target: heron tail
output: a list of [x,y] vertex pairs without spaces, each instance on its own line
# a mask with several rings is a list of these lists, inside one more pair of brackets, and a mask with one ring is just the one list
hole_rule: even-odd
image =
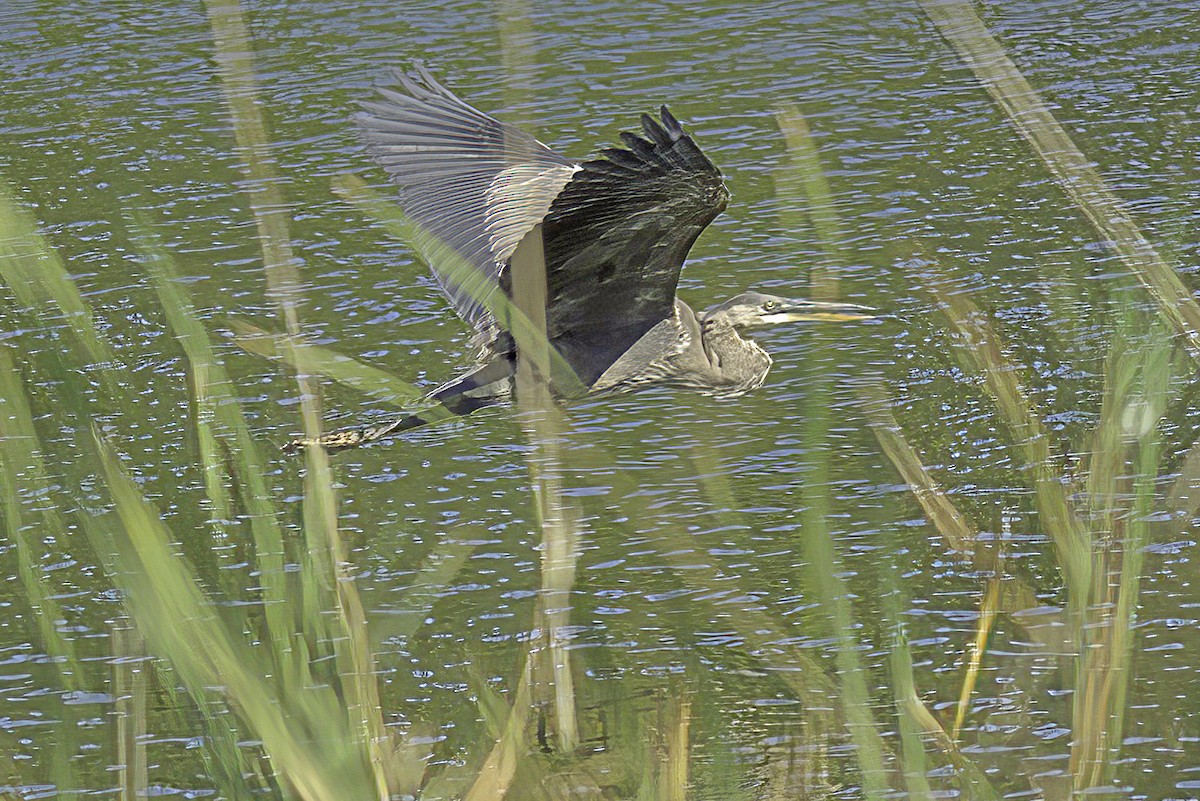
[[297,438],[285,444],[282,449],[285,453],[297,453],[309,447],[320,446],[332,453],[393,438],[399,433],[454,418],[468,415],[479,409],[503,401],[511,393],[511,381],[515,368],[512,358],[500,353],[485,365],[446,384],[431,393],[427,398],[435,405],[416,413],[408,413],[381,424],[353,426],[330,431],[317,438]]

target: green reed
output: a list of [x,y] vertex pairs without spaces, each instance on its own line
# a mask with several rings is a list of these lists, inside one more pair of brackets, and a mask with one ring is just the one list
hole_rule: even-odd
[[[868,673],[859,656],[856,624],[841,563],[828,522],[832,509],[829,485],[832,473],[829,439],[834,383],[825,366],[832,362],[833,350],[829,332],[813,331],[811,365],[806,378],[806,415],[802,430],[807,462],[802,497],[804,503],[802,541],[808,564],[806,577],[812,585],[814,597],[829,614],[828,634],[836,644],[835,659],[841,684],[840,699],[861,771],[865,798],[880,799],[889,791],[883,745],[873,713]],[[775,115],[786,142],[790,161],[781,174],[780,201],[792,206],[805,201],[815,234],[823,246],[828,267],[812,267],[809,281],[814,299],[831,302],[840,296],[835,265],[841,263],[841,228],[835,202],[824,175],[817,150],[800,109],[790,105]]]

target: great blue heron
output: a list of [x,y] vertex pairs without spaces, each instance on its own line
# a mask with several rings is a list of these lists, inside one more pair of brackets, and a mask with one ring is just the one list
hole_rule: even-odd
[[[356,118],[366,149],[400,188],[400,206],[422,234],[424,255],[453,307],[477,332],[481,358],[476,369],[436,389],[428,397],[455,414],[464,415],[511,396],[518,357],[514,337],[486,296],[497,291],[512,295],[512,261],[523,241],[540,234],[545,270],[545,337],[568,368],[569,378],[548,376],[551,390],[557,397],[632,390],[650,384],[669,384],[713,395],[735,396],[761,386],[773,361],[768,353],[744,334],[748,329],[801,320],[852,320],[873,316],[870,310],[854,304],[826,303],[746,292],[697,314],[674,294],[686,255],[703,229],[725,209],[730,196],[718,170],[664,105],[659,120],[641,115],[642,134],[621,133],[624,148],[608,148],[592,161],[573,163],[517,128],[478,111],[440,84],[422,65],[411,74],[396,71],[399,86],[379,87],[380,100],[366,103]],[[429,422],[426,415],[410,414],[380,426],[332,431],[319,441],[330,450],[365,444]]]

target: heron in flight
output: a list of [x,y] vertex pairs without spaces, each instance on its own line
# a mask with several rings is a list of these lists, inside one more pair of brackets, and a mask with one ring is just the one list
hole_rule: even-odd
[[[736,396],[762,386],[773,361],[768,353],[745,334],[751,329],[796,321],[865,319],[874,315],[867,307],[746,292],[698,313],[675,294],[687,253],[702,231],[726,208],[730,195],[717,168],[664,105],[658,119],[642,114],[641,134],[621,133],[622,147],[606,148],[594,159],[576,164],[522,131],[477,110],[444,87],[420,64],[411,75],[396,71],[398,86],[380,87],[377,101],[365,103],[356,120],[367,151],[399,188],[400,206],[421,233],[419,247],[454,309],[476,330],[480,356],[477,368],[431,392],[429,398],[454,414],[463,415],[513,396],[518,350],[508,319],[488,297],[497,291],[512,298],[514,254],[539,236],[545,276],[545,338],[566,370],[546,377],[553,395],[564,397],[633,390],[652,384],[678,386],[717,396]],[[380,426],[332,431],[318,441],[330,451],[367,443],[428,423],[429,417],[410,413]],[[293,448],[315,443],[301,440]]]

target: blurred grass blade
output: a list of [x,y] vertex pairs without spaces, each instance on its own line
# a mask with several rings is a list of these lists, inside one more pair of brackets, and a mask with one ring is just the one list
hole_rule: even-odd
[[232,120],[233,131],[246,180],[245,187],[262,251],[268,289],[279,304],[289,334],[299,334],[296,301],[301,285],[292,248],[288,222],[289,211],[281,189],[281,181],[274,169],[275,161],[272,152],[255,72],[255,50],[239,0],[204,0],[213,34],[214,54],[225,100]]
[[[271,495],[263,477],[268,473],[223,366],[215,358],[206,332],[197,317],[190,298],[179,280],[171,257],[145,220],[134,217],[132,223],[133,239],[141,251],[167,321],[181,345],[187,359],[195,425],[205,477],[205,486],[216,522],[224,528],[237,518],[227,487],[237,484],[239,497],[245,505],[255,548],[255,556],[269,637],[280,664],[286,664],[294,629],[290,618],[284,559],[284,542]],[[284,671],[280,677],[286,688],[291,680],[299,687],[308,682],[293,671]]]
[[[237,478],[250,490],[238,493],[251,497],[251,525],[255,532],[259,571],[272,644],[271,655],[284,697],[301,692],[312,683],[307,662],[311,647],[332,641],[338,664],[339,689],[358,716],[362,742],[369,747],[377,791],[384,795],[390,772],[402,756],[382,727],[364,610],[348,576],[344,575],[346,560],[336,522],[335,500],[330,489],[334,481],[322,456],[311,455],[306,474],[305,531],[306,551],[302,559],[304,591],[300,599],[309,648],[295,649],[290,614],[295,605],[288,596],[284,573],[282,536],[266,486],[262,485],[263,466],[225,372],[213,356],[206,332],[197,320],[188,297],[174,275],[170,257],[144,225],[139,230],[139,240],[150,254],[151,272],[171,324],[181,338],[193,373],[193,390],[198,406],[213,408],[213,416],[197,415],[198,428],[212,427],[212,416],[222,425],[208,436],[213,441],[223,441],[232,456]],[[326,611],[331,600],[338,611],[331,618]]]
[[[429,405],[430,401],[423,390],[399,379],[387,372],[370,366],[332,350],[311,344],[305,344],[306,368],[382,402],[408,409],[418,405]],[[230,321],[229,324],[235,335],[235,342],[246,351],[268,359],[285,362],[294,369],[298,367],[289,350],[279,347],[280,334],[275,334],[241,321]],[[434,406],[423,416],[440,418],[452,416],[443,409],[443,417],[438,417],[438,407]]]
[[303,527],[306,550],[302,563],[306,605],[305,619],[309,626],[309,644],[318,642],[325,624],[324,601],[330,598],[334,607],[332,619],[336,624],[328,634],[332,638],[340,690],[358,740],[367,747],[377,796],[383,799],[389,798],[389,767],[400,750],[383,724],[373,657],[370,647],[365,612],[353,578],[338,525],[333,475],[326,450],[308,447],[305,452]]
[[859,392],[863,410],[881,449],[909,487],[929,522],[944,538],[953,550],[970,555],[975,548],[976,533],[973,527],[948,498],[926,470],[914,448],[909,444],[891,411],[891,403],[886,389],[879,381],[859,383]]
[[222,372],[214,360],[206,332],[196,316],[189,297],[178,282],[167,254],[142,220],[133,223],[134,240],[143,254],[157,295],[169,325],[183,349],[187,363],[194,422],[198,443],[206,493],[211,504],[213,521],[222,529],[236,518],[228,488],[232,481],[218,443],[218,405],[230,401]]
[[436,600],[459,572],[476,546],[458,541],[447,541],[424,559],[421,565],[414,571],[412,583],[408,584],[390,607],[390,614],[377,614],[369,621],[373,643],[388,638],[411,638],[429,615]]
[[[555,733],[560,750],[572,752],[579,743],[570,657],[563,634],[569,625],[570,593],[574,575],[576,528],[574,508],[563,499],[556,477],[559,460],[556,444],[562,429],[545,381],[553,380],[560,389],[580,385],[571,367],[547,340],[545,325],[545,264],[539,227],[524,238],[510,261],[513,278],[512,301],[496,285],[456,254],[421,231],[404,216],[396,204],[383,199],[354,176],[342,176],[334,183],[337,193],[386,225],[388,230],[438,267],[438,274],[483,304],[512,334],[518,345],[518,399],[531,414],[524,418],[529,435],[540,451],[529,462],[543,539],[543,584],[538,603],[539,629],[545,633],[547,670],[531,670],[531,676],[547,673],[554,690]],[[441,407],[434,406],[439,418],[452,416]],[[369,435],[361,440],[364,444],[374,439]]]
[[[776,177],[776,192],[778,197],[787,198],[789,206],[804,202],[818,242],[822,243],[827,253],[836,256],[836,249],[843,240],[839,216],[820,159],[818,148],[813,140],[806,119],[795,104],[784,104],[775,114],[777,124],[786,139],[787,161]],[[814,266],[809,273],[813,300],[825,302],[837,301],[839,294],[837,274],[832,269]],[[794,230],[797,226],[793,223],[788,227]]]
[[532,89],[537,67],[535,57],[538,53],[538,32],[532,13],[531,0],[498,0],[494,7],[496,13],[495,24],[500,46],[504,84],[504,104],[506,121],[540,139],[539,123],[531,110]]
[[906,785],[910,793],[917,797],[932,798],[933,793],[928,781],[927,763],[923,739],[928,739],[938,746],[954,767],[963,785],[961,795],[966,798],[995,801],[1001,797],[977,764],[960,750],[957,743],[943,728],[937,718],[921,699],[914,675],[912,654],[903,622],[905,607],[894,570],[884,581],[888,589],[884,596],[884,609],[893,631],[889,658],[893,695],[898,715]]
[[926,729],[916,723],[909,707],[915,698],[919,704],[913,675],[912,658],[907,639],[900,622],[894,620],[895,631],[889,658],[893,692],[897,710],[903,767],[908,796],[915,801],[929,801],[932,797],[932,791],[927,778],[927,760],[922,736]]
[[511,707],[501,735],[486,759],[474,783],[463,797],[463,801],[499,801],[505,797],[510,788],[520,760],[527,750],[525,729],[530,713],[531,670],[534,656],[530,653],[527,657],[515,691],[512,695]]
[[[573,753],[580,745],[571,652],[568,647],[572,594],[577,564],[579,510],[573,500],[564,497],[562,490],[562,416],[537,365],[549,364],[552,347],[546,338],[546,268],[540,224],[522,239],[510,261],[513,307],[531,323],[537,336],[528,345],[539,350],[535,355],[520,349],[515,379],[516,397],[523,428],[535,449],[526,459],[534,494],[533,512],[541,533],[541,584],[536,607],[534,628],[542,633],[543,647],[536,651],[532,669],[534,701],[541,709],[550,708],[553,716],[553,734],[560,752]],[[549,683],[554,695],[545,699],[539,691]]]
[[[872,713],[866,666],[862,664],[854,634],[857,628],[828,521],[832,511],[829,485],[832,469],[829,453],[830,408],[833,388],[830,374],[822,367],[833,358],[828,333],[814,330],[802,438],[807,456],[801,491],[805,506],[802,512],[802,545],[815,598],[828,613],[829,636],[835,644],[834,656],[842,686],[840,696],[862,777],[864,797],[879,800],[889,793],[882,740]],[[833,267],[839,260],[836,208],[823,173],[815,144],[810,139],[808,128],[798,108],[791,106],[775,113],[777,123],[788,139],[791,180],[784,184],[803,188],[803,197],[780,198],[781,205],[791,208],[806,203],[828,257],[826,266],[812,268],[810,280],[815,297],[826,302],[838,299],[838,279]]]
[[91,310],[57,254],[49,247],[39,232],[37,223],[32,213],[20,203],[5,183],[0,180],[0,277],[10,288],[21,304],[41,314],[46,306],[58,309],[67,325],[76,336],[77,342],[93,365],[114,365],[115,361],[106,339],[100,334],[93,320]]
[[[231,801],[251,801],[267,792],[276,783],[260,768],[263,758],[258,749],[248,749],[241,735],[236,715],[221,697],[194,698],[182,688],[167,687],[177,710],[198,706],[204,742],[200,756],[209,777],[223,796]],[[170,669],[160,666],[160,671]]]
[[693,474],[700,482],[706,494],[714,505],[731,517],[735,517],[740,506],[734,493],[733,484],[728,474],[722,469],[717,448],[706,440],[696,440],[692,445],[689,455],[694,466]]
[[292,249],[288,220],[289,212],[274,165],[264,114],[255,74],[255,50],[239,0],[204,0],[213,34],[215,59],[226,103],[229,110],[239,154],[243,158],[242,172],[263,258],[264,272],[268,293],[277,301],[287,336],[279,346],[290,353],[288,362],[295,364],[303,435],[306,440],[319,442],[321,435],[321,415],[318,403],[318,390],[307,362],[307,354],[298,338],[301,332],[298,308],[301,286],[296,257]]
[[1093,432],[1087,467],[1087,496],[1089,507],[1089,523],[1095,538],[1107,544],[1113,535],[1114,517],[1122,503],[1118,498],[1118,489],[1129,458],[1131,443],[1125,433],[1125,415],[1139,376],[1141,365],[1140,353],[1130,353],[1127,332],[1131,322],[1122,318],[1118,320],[1117,330],[1110,344],[1104,372],[1104,388],[1098,422]]
[[[1133,503],[1126,538],[1121,547],[1122,559],[1116,606],[1113,613],[1113,630],[1111,640],[1113,652],[1108,685],[1111,689],[1108,745],[1113,752],[1122,744],[1124,736],[1124,718],[1129,707],[1127,699],[1133,677],[1132,670],[1145,547],[1151,542],[1150,529],[1154,516],[1158,490],[1156,479],[1163,448],[1155,429],[1143,433],[1137,461]],[[1099,783],[1108,784],[1113,781],[1117,762],[1115,752],[1099,761],[1105,766]],[[1151,393],[1166,389],[1166,382],[1154,388],[1154,370],[1164,368],[1161,362],[1147,369]]]
[[[1161,445],[1158,428],[1164,413],[1171,382],[1173,346],[1159,326],[1151,325],[1136,338],[1129,336],[1134,322],[1128,314],[1118,318],[1118,337],[1109,366],[1113,376],[1104,404],[1110,418],[1099,425],[1113,429],[1104,439],[1122,455],[1119,463],[1113,465],[1101,503],[1106,548],[1099,552],[1093,619],[1073,706],[1075,734],[1070,766],[1076,792],[1111,786],[1120,754],[1135,643],[1135,630],[1145,549],[1155,511]],[[1119,579],[1113,584],[1114,563],[1119,564]],[[1132,482],[1132,498],[1126,488]]]
[[[215,59],[247,178],[249,201],[259,235],[268,290],[277,300],[288,336],[280,345],[295,366],[304,438],[309,441],[321,440],[321,414],[316,386],[306,350],[300,339],[298,303],[301,286],[288,225],[289,212],[274,165],[255,73],[254,48],[239,0],[205,0],[214,40]],[[369,750],[375,796],[388,797],[386,762],[397,752],[382,725],[364,614],[354,583],[349,580],[337,519],[332,476],[326,452],[312,447],[306,450],[303,513],[307,558],[302,563],[308,633],[316,636],[320,627],[319,599],[332,597],[336,604],[336,618],[341,636],[333,638],[338,667],[345,679],[341,685],[358,734]],[[321,642],[312,635],[309,644]]]
[[[68,627],[53,584],[54,573],[43,569],[39,560],[48,547],[66,548],[73,534],[56,505],[59,500],[44,461],[26,387],[18,367],[18,358],[9,344],[0,342],[0,532],[15,553],[17,580],[30,611],[20,616],[33,625],[28,637],[45,649],[62,689],[69,694],[60,696],[51,717],[58,718],[53,747],[42,766],[45,776],[52,777],[56,794],[67,796],[83,793],[77,763],[83,726],[77,705],[66,703],[70,696],[89,687],[73,640],[64,634]],[[11,766],[22,762],[6,753]]]
[[[1083,610],[1091,587],[1092,570],[1090,537],[1072,506],[1062,472],[1051,449],[1047,432],[1020,384],[1018,368],[1006,357],[1000,340],[985,317],[965,295],[940,278],[930,287],[957,336],[956,354],[983,376],[985,385],[995,402],[1001,418],[1012,433],[1021,452],[1033,486],[1040,522],[1054,543],[1068,588],[1068,595],[1076,627],[1082,625]],[[935,264],[926,263],[927,269],[936,270]]]
[[[256,732],[280,775],[302,799],[312,801],[341,797],[366,798],[379,797],[361,751],[339,717],[341,705],[332,688],[308,688],[302,697],[289,698],[285,704],[255,666],[257,660],[249,647],[234,639],[214,614],[185,561],[175,553],[157,512],[143,499],[136,485],[123,473],[116,454],[97,437],[96,452],[120,522],[117,526],[108,517],[91,518],[85,526],[99,553],[113,560],[111,573],[126,594],[126,599],[151,649],[168,658],[192,694],[200,699],[212,688],[219,688]],[[307,729],[320,738],[311,742],[298,735]]]
[[660,797],[664,801],[686,801],[691,781],[691,700],[685,686],[670,694],[663,762],[659,775]]
[[[116,368],[119,363],[107,340],[96,327],[91,309],[55,251],[50,248],[40,233],[34,215],[21,205],[4,182],[0,180],[0,279],[8,284],[19,301],[37,317],[37,326],[42,327],[60,315],[71,335],[58,340],[58,349],[44,352],[44,358],[57,363],[59,385],[56,390],[60,408],[65,414],[76,417],[74,424],[85,430],[91,421],[107,413],[123,394]],[[94,402],[98,397],[104,404],[99,406]]]
[[[923,735],[932,739],[949,758],[966,784],[962,795],[982,801],[998,801],[1001,796],[991,784],[986,775],[971,759],[965,756],[918,695],[912,671],[912,662],[903,633],[899,631],[891,660],[896,701],[905,730],[909,732],[904,742],[906,749],[915,749],[913,738]],[[911,756],[915,765],[921,765],[921,760],[914,751]],[[920,787],[922,783],[918,778],[916,787]]]
[[968,0],[920,0],[923,9],[1007,115],[1014,127],[1040,157],[1065,192],[1094,227],[1101,241],[1112,249],[1157,301],[1160,312],[1171,328],[1185,342],[1193,360],[1200,361],[1200,306],[1168,263],[1145,238],[1136,223],[1108,187],[1094,164],[1082,153],[1005,52],[1003,47],[988,31]]
[[[40,640],[58,671],[64,687],[71,691],[83,689],[81,666],[71,640],[65,637],[57,626],[64,616],[50,584],[50,576],[38,566],[39,545],[51,537],[56,543],[69,540],[70,532],[49,492],[51,485],[40,451],[40,444],[23,382],[9,345],[0,343],[0,527],[16,552],[20,585],[30,606]],[[37,522],[27,519],[26,510],[34,512]]]
[[146,732],[146,702],[147,686],[146,673],[148,662],[140,638],[134,630],[127,628],[115,628],[110,631],[110,644],[112,651],[112,676],[113,694],[116,700],[119,782],[123,798],[130,801],[148,794],[148,777],[144,736]]

